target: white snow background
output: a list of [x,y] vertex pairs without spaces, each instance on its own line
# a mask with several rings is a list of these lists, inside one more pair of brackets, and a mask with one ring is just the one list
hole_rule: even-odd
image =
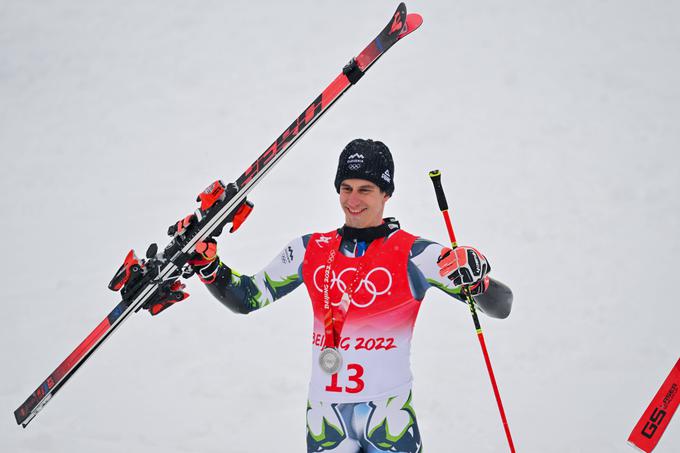
[[[119,298],[105,287],[131,246],[141,255],[151,241],[164,246],[166,226],[195,209],[194,196],[215,179],[234,181],[385,24],[397,1],[38,1],[4,0],[0,2],[0,233],[3,243],[0,408],[0,452],[305,452],[305,404],[310,363],[311,309],[304,287],[261,312],[239,317],[223,307],[195,280],[187,285],[192,298],[155,318],[141,312],[126,322],[25,429],[16,426],[13,411],[111,310]],[[480,317],[518,452],[627,452],[626,437],[677,359],[680,334],[675,264],[680,250],[680,173],[677,154],[680,141],[680,3],[673,1],[516,1],[410,1],[409,10],[424,15],[423,27],[395,46],[316,125],[251,194],[256,210],[240,231],[219,241],[221,258],[241,272],[256,273],[295,235],[338,227],[343,219],[332,184],[339,150],[354,137],[381,139],[392,149],[396,163],[396,192],[387,209],[406,230],[446,244],[447,237],[426,171],[441,168],[459,241],[479,247],[491,260],[494,276],[512,286],[515,297],[512,315],[504,321]],[[414,403],[427,452],[500,452],[508,449],[468,309],[434,290],[427,295],[416,326],[412,357],[415,378]],[[680,452],[680,420],[675,417],[656,451]]]

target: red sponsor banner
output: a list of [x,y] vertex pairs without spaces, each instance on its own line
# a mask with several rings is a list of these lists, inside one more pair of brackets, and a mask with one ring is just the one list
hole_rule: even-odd
[[679,359],[645,411],[628,438],[629,443],[643,451],[649,453],[655,448],[669,423],[680,402],[680,359]]

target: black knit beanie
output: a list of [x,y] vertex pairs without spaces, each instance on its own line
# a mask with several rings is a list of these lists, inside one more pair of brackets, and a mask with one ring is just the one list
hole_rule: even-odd
[[377,185],[382,191],[391,196],[394,191],[394,165],[391,153],[386,145],[379,141],[375,141],[368,139],[355,139],[348,144],[343,150],[340,155],[335,181],[335,188],[339,194],[341,181],[354,178],[367,180]]

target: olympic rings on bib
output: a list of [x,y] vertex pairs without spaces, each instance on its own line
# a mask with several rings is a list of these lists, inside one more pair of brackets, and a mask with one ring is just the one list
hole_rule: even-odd
[[[365,303],[360,303],[356,301],[352,295],[350,295],[351,303],[358,308],[364,308],[373,304],[378,296],[386,294],[391,289],[393,281],[391,273],[385,267],[375,267],[365,274],[366,275],[358,284],[354,291],[355,294],[359,292],[362,287],[371,295],[371,299]],[[330,289],[337,287],[340,292],[345,295],[349,281],[344,279],[354,278],[357,269],[353,267],[348,267],[337,274],[331,270]],[[374,274],[377,272],[384,273],[387,278],[387,283],[384,288],[378,289],[377,284],[373,282],[372,276],[377,280],[379,274]],[[323,292],[317,281],[317,276],[319,272],[325,268],[325,265],[321,265],[313,272],[313,279],[314,285],[319,292]],[[341,303],[341,299],[336,302],[330,302],[334,306],[339,306]]]

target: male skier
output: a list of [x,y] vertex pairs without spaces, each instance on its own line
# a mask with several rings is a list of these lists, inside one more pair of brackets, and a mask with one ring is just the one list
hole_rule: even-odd
[[[291,241],[269,265],[253,276],[240,275],[219,260],[214,240],[198,243],[192,264],[210,292],[233,312],[246,314],[270,304],[304,283],[311,299],[314,315],[312,346],[313,363],[307,408],[307,451],[337,453],[422,452],[422,445],[415,413],[411,401],[410,343],[418,310],[428,288],[434,286],[462,302],[461,288],[467,287],[481,311],[492,317],[506,318],[511,310],[512,294],[508,287],[488,277],[490,267],[486,258],[473,247],[460,246],[454,250],[405,232],[394,218],[383,218],[384,206],[394,192],[394,165],[389,149],[380,141],[357,139],[350,142],[340,155],[335,184],[345,219],[344,227],[328,232],[304,235]],[[182,297],[171,294],[169,299],[150,304],[149,309],[154,316]],[[193,220],[190,216],[177,223],[178,235]]]

